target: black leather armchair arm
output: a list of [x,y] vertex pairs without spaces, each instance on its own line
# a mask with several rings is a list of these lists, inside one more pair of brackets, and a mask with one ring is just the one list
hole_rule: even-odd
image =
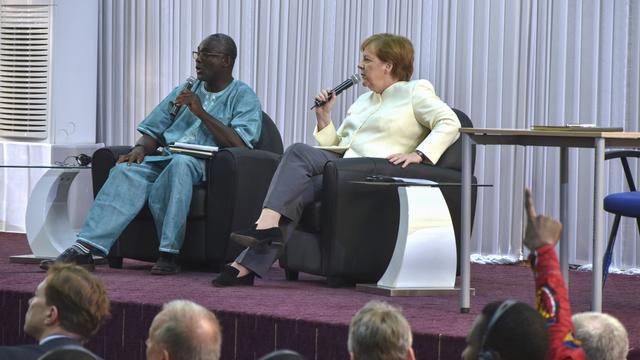
[[[263,150],[252,150],[244,148],[227,148],[219,151],[213,159],[209,162],[207,170],[208,187],[207,206],[209,212],[207,226],[207,233],[217,238],[222,237],[228,238],[230,232],[250,227],[258,216],[262,208],[262,203],[266,195],[271,179],[280,159],[281,155]],[[210,248],[211,256],[226,254],[227,259],[238,253],[243,249],[238,245],[229,241],[228,248]],[[221,246],[222,242],[215,243]]]
[[92,157],[92,171],[91,169],[94,197],[95,197],[106,181],[108,177],[111,168],[114,167],[119,156],[127,154],[131,148],[130,146],[111,146],[102,148],[95,151]]

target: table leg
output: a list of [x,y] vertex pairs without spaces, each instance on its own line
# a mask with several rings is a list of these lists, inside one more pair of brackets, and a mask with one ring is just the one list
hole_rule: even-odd
[[461,198],[461,239],[460,262],[460,273],[461,271],[460,286],[461,290],[460,295],[460,309],[461,313],[468,313],[470,310],[470,249],[471,215],[471,165],[472,161],[471,156],[471,140],[469,135],[465,134],[461,134],[462,148],[462,175]]
[[602,312],[602,267],[603,269],[602,259],[604,251],[602,234],[604,214],[603,204],[604,190],[604,148],[605,142],[604,138],[595,138],[595,157],[594,161],[595,165],[594,178],[594,204],[593,213],[594,219],[593,231],[592,272],[592,311]]
[[568,223],[568,214],[567,210],[568,206],[568,147],[560,147],[560,201],[559,205],[560,211],[560,221],[565,227],[565,231],[563,231],[559,246],[560,254],[559,253],[561,271],[567,287],[569,287],[569,245],[566,227]]

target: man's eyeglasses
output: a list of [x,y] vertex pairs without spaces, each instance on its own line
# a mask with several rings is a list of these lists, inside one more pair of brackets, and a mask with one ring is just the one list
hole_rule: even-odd
[[210,52],[196,51],[192,51],[192,56],[194,60],[197,60],[199,58],[211,57],[216,56],[226,56],[226,54],[222,53]]

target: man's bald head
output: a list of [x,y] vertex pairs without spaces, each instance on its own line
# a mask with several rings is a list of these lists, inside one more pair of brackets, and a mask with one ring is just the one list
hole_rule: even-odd
[[218,360],[220,356],[222,337],[219,322],[214,314],[202,306],[187,300],[174,300],[164,305],[162,309],[155,317],[150,328],[147,343],[147,359],[154,359],[161,358],[162,354],[167,354],[170,359],[180,360],[185,359]]

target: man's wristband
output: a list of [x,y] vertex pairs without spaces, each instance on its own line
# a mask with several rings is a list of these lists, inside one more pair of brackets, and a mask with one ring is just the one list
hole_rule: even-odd
[[422,164],[423,163],[429,163],[429,160],[425,154],[419,150],[416,149],[415,152],[420,156]]

